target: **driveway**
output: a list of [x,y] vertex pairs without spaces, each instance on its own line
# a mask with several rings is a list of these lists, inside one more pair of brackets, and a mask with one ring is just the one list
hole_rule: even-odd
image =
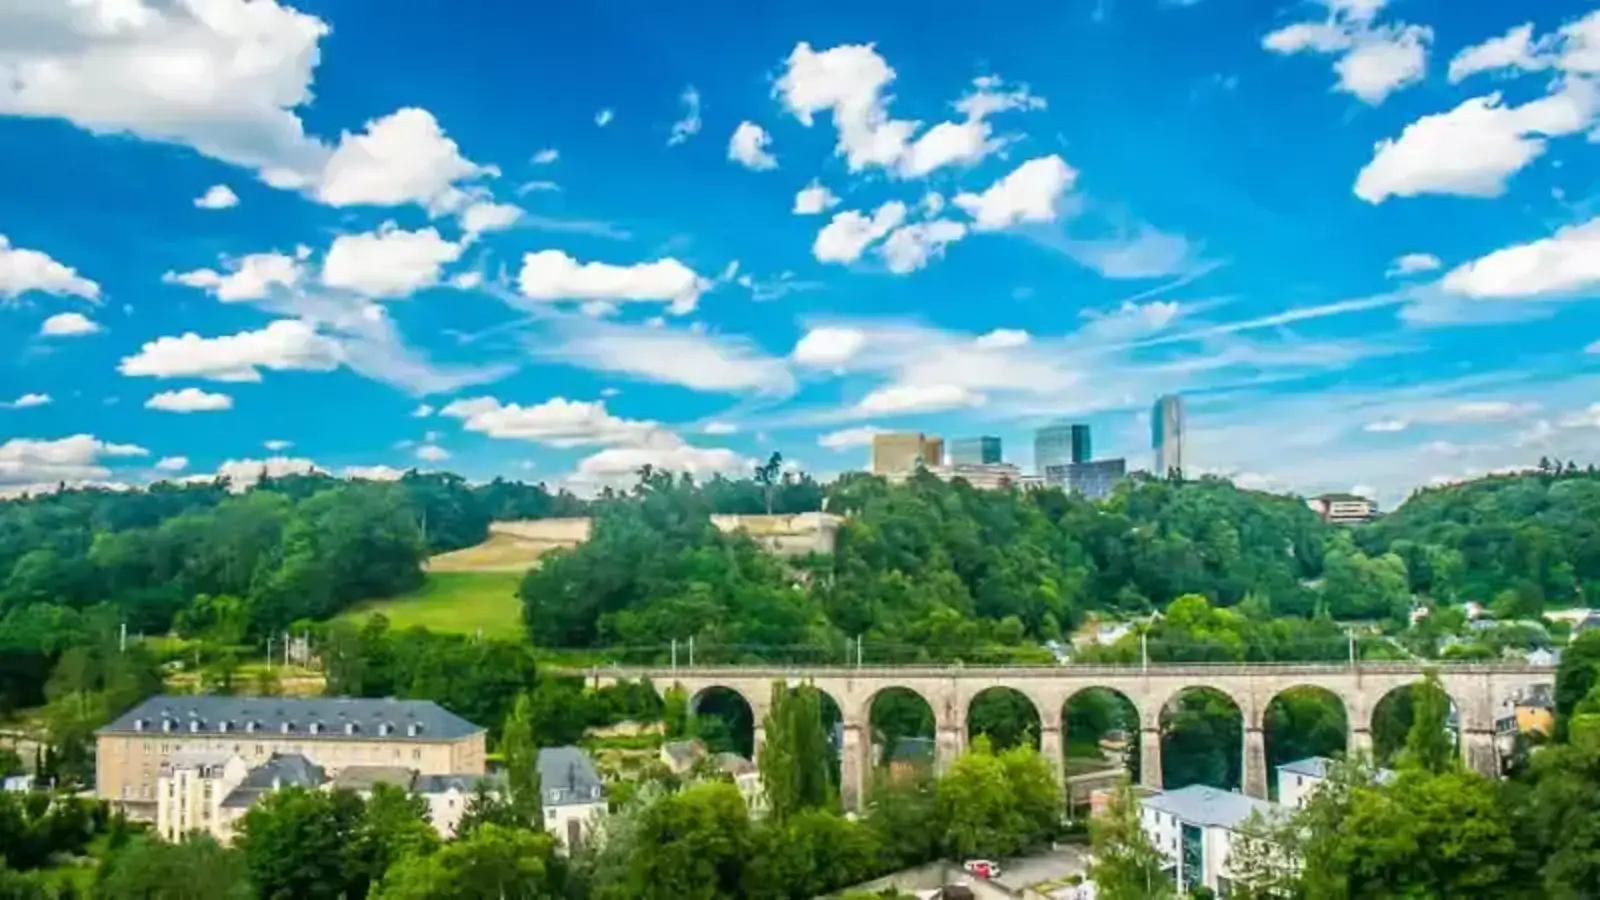
[[1033,887],[1063,881],[1073,875],[1086,876],[1090,856],[1089,849],[1085,846],[1068,845],[1029,856],[1001,861],[1004,871],[1000,878],[994,880],[997,885],[1014,892],[1019,892],[1025,888],[1033,888],[1048,896],[1060,891],[1063,896],[1070,896],[1070,891],[1065,889],[1039,888]]

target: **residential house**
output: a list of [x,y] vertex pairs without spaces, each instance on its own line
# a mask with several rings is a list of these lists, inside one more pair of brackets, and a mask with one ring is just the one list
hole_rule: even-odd
[[1253,816],[1269,824],[1287,813],[1285,807],[1241,794],[1201,785],[1193,785],[1179,790],[1155,792],[1141,802],[1141,822],[1152,843],[1166,858],[1164,869],[1185,896],[1202,885],[1221,896],[1228,896],[1235,876],[1228,864],[1230,854],[1241,841],[1250,840],[1240,832]]
[[736,753],[724,752],[715,755],[712,761],[716,771],[732,780],[751,812],[758,815],[766,811],[766,799],[758,767],[750,760]]
[[672,774],[681,776],[687,774],[705,754],[704,747],[695,739],[663,742],[659,752],[659,758]]
[[545,828],[555,836],[559,845],[569,852],[580,846],[591,834],[596,824],[607,812],[607,803],[602,783],[589,757],[576,746],[542,748],[539,753],[538,763],[543,799]]
[[506,781],[501,773],[487,775],[417,775],[412,791],[427,802],[429,819],[441,837],[448,839],[455,835],[461,820],[481,785],[491,795],[502,797],[506,795]]
[[[1290,809],[1304,808],[1315,790],[1328,779],[1333,760],[1327,757],[1311,757],[1283,764],[1277,767],[1277,795],[1279,804]],[[1379,784],[1387,783],[1395,777],[1395,771],[1385,768],[1379,768],[1374,777]]]
[[217,831],[224,799],[247,778],[250,769],[239,755],[216,751],[188,751],[172,755],[162,766],[158,778],[156,831],[164,839],[172,843],[193,832],[213,833]]
[[8,775],[0,781],[0,790],[9,793],[27,793],[35,789],[36,776],[29,774]]
[[326,771],[307,758],[297,754],[278,754],[248,771],[244,778],[223,797],[217,814],[209,831],[221,844],[231,842],[239,822],[250,809],[267,795],[278,790],[293,787],[312,789],[320,788],[327,780]]
[[887,766],[890,779],[897,782],[914,779],[931,771],[934,765],[936,753],[936,742],[933,738],[906,737],[898,739],[888,753]]

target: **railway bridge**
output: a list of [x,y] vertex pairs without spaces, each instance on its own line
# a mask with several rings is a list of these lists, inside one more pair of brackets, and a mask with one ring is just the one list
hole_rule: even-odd
[[1031,701],[1041,723],[1040,747],[1059,775],[1063,768],[1065,705],[1078,692],[1092,688],[1112,689],[1130,700],[1138,714],[1142,784],[1161,788],[1160,712],[1183,691],[1194,688],[1214,689],[1229,697],[1243,714],[1242,768],[1244,792],[1266,798],[1268,777],[1263,726],[1268,704],[1282,692],[1299,687],[1321,688],[1342,701],[1348,725],[1347,747],[1350,752],[1372,752],[1372,722],[1379,701],[1390,692],[1421,681],[1427,671],[1436,671],[1456,710],[1465,763],[1486,775],[1500,772],[1493,730],[1497,706],[1521,687],[1554,681],[1554,667],[1519,663],[1382,663],[1344,664],[1221,664],[1073,665],[1043,667],[911,666],[791,666],[605,667],[586,670],[593,685],[646,678],[659,687],[677,685],[689,694],[692,708],[707,691],[720,688],[741,696],[753,712],[755,753],[759,757],[764,740],[763,727],[774,681],[811,685],[831,697],[842,715],[841,792],[847,808],[859,808],[871,762],[870,714],[874,700],[887,689],[905,689],[921,697],[933,711],[936,727],[936,765],[943,769],[964,750],[969,710],[977,695],[994,688],[1012,689]]

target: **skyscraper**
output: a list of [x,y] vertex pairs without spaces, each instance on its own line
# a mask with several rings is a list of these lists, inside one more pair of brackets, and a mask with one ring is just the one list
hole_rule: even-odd
[[1035,472],[1043,476],[1051,466],[1064,466],[1073,460],[1075,427],[1064,423],[1055,423],[1038,428],[1035,432],[1034,445]]
[[1002,446],[1000,437],[988,436],[957,438],[951,441],[949,452],[949,462],[953,465],[986,465],[997,464],[1002,461]]
[[1184,468],[1183,446],[1185,425],[1185,416],[1182,398],[1176,395],[1166,395],[1156,401],[1151,413],[1152,447],[1154,458],[1154,475],[1163,478],[1173,474],[1182,475]]
[[1091,462],[1093,458],[1090,427],[1088,424],[1072,424],[1071,429],[1071,462],[1076,463],[1086,463]]

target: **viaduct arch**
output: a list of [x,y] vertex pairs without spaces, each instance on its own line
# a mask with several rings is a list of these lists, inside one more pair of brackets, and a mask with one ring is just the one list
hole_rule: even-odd
[[1500,770],[1493,729],[1497,704],[1517,688],[1554,679],[1555,667],[1516,663],[1373,664],[1311,664],[1010,667],[919,666],[901,667],[736,666],[692,667],[609,667],[588,670],[587,676],[595,686],[647,678],[660,687],[677,685],[694,697],[715,687],[742,695],[753,713],[755,753],[760,756],[773,682],[808,683],[832,697],[842,713],[841,792],[847,809],[859,809],[870,764],[870,712],[874,698],[889,687],[910,690],[925,700],[935,715],[937,764],[942,770],[964,750],[968,712],[978,693],[999,686],[1015,690],[1032,701],[1041,721],[1040,749],[1059,774],[1062,768],[1065,701],[1081,690],[1098,687],[1117,691],[1133,702],[1139,717],[1143,784],[1161,788],[1160,711],[1187,688],[1204,687],[1222,692],[1238,706],[1244,719],[1243,789],[1250,796],[1266,798],[1268,777],[1263,727],[1267,706],[1279,693],[1300,686],[1327,690],[1344,704],[1348,725],[1347,746],[1350,752],[1372,752],[1372,721],[1379,700],[1393,690],[1421,681],[1429,670],[1436,672],[1458,712],[1463,756],[1470,767],[1494,777]]

